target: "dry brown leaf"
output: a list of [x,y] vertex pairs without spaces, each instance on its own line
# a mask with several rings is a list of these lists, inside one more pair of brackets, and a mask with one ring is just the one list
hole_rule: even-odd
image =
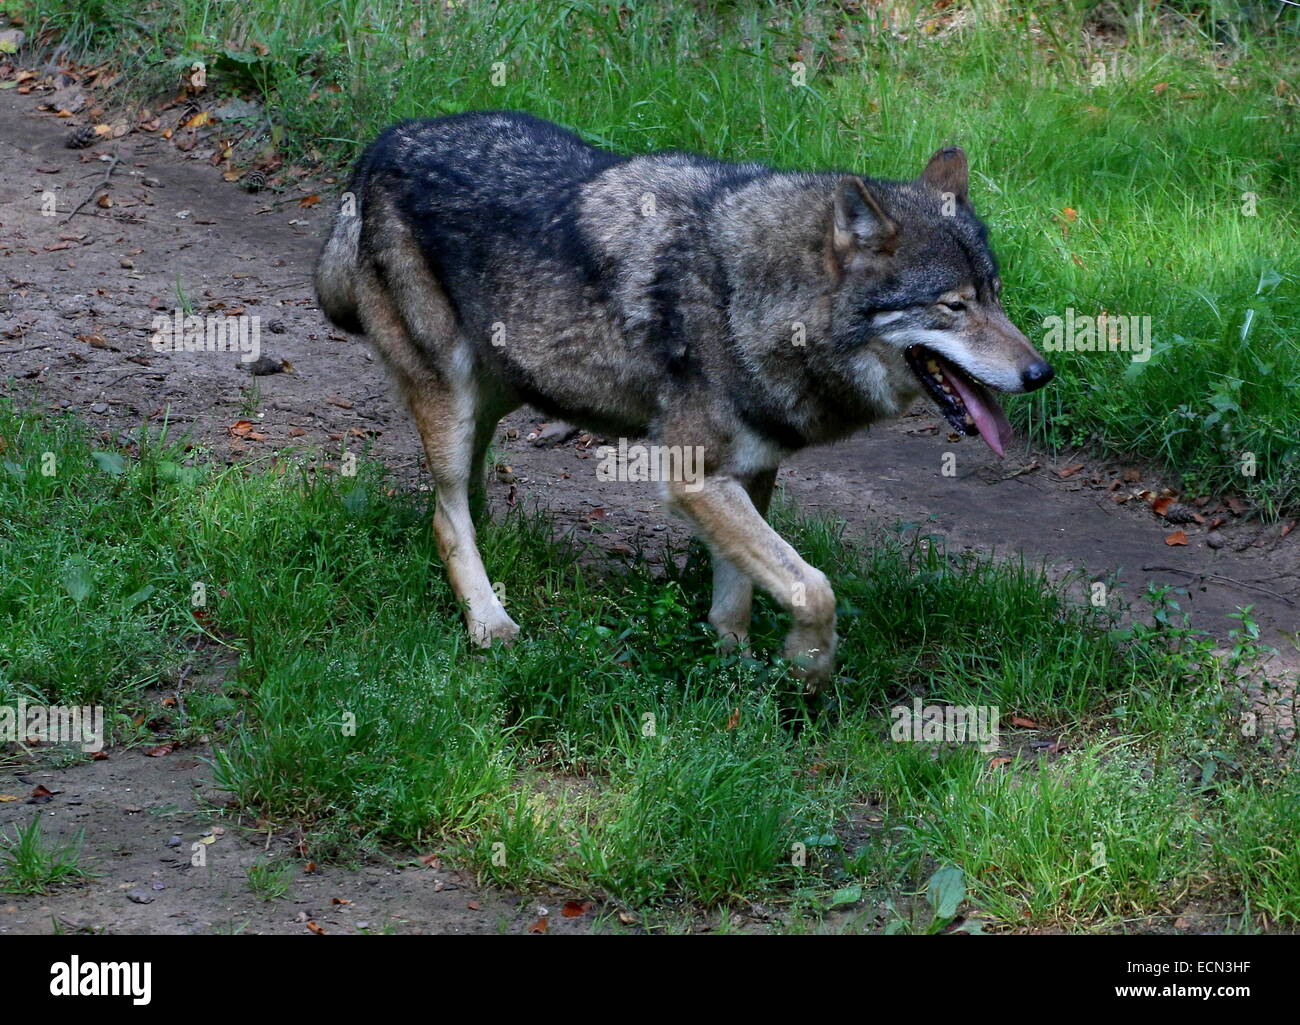
[[1030,719],[1019,716],[1013,716],[1011,721],[1013,725],[1027,728],[1036,729],[1038,728],[1038,724]]
[[528,927],[527,932],[531,934],[542,934],[546,933],[548,926],[548,918],[540,918]]
[[564,903],[561,912],[563,917],[570,918],[581,917],[591,910],[594,906],[591,901],[585,901],[581,902],[570,900]]
[[1061,479],[1066,479],[1076,474],[1084,468],[1084,464],[1070,464],[1070,465],[1058,468],[1057,473]]
[[1165,537],[1164,542],[1167,546],[1186,546],[1188,543],[1186,532],[1180,529]]

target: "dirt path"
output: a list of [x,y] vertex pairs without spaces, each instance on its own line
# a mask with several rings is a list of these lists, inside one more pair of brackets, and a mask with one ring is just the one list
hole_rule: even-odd
[[[300,207],[301,192],[250,194],[221,180],[202,141],[186,155],[155,134],[136,133],[83,150],[64,148],[76,122],[36,110],[42,96],[0,91],[0,377],[17,379],[4,387],[80,413],[111,441],[147,420],[169,420],[233,459],[283,447],[316,448],[335,459],[344,440],[366,445],[412,487],[425,486],[417,438],[365,344],[330,330],[315,307],[309,273],[331,203]],[[1115,572],[1129,596],[1153,581],[1184,586],[1196,623],[1224,638],[1235,607],[1252,603],[1267,640],[1281,647],[1278,667],[1297,667],[1295,632],[1300,623],[1300,535],[1228,514],[1219,549],[1208,546],[1205,525],[1187,524],[1185,547],[1164,544],[1174,529],[1137,498],[1119,505],[1113,495],[1164,487],[1157,479],[1119,480],[1123,467],[1084,457],[1054,459],[1020,447],[1002,462],[977,442],[949,443],[935,416],[923,410],[840,445],[802,454],[780,473],[781,487],[802,507],[843,516],[858,530],[918,521],[959,549],[1015,554],[1049,562],[1055,574]],[[204,877],[166,843],[180,833],[184,850],[210,822],[194,811],[193,790],[207,787],[205,770],[122,751],[110,760],[51,774],[0,772],[0,792],[25,796],[37,782],[65,793],[46,807],[47,828],[57,837],[86,825],[89,844],[112,869],[84,893],[0,903],[0,932],[51,928],[51,915],[89,929],[199,931],[250,921],[255,931],[307,931],[296,911],[267,914],[243,881],[243,869],[267,840],[229,832],[221,872]],[[523,439],[538,420],[522,410],[503,423],[496,453],[513,471],[491,482],[493,504],[536,501],[554,512],[558,529],[594,536],[600,545],[657,548],[656,539],[681,535],[646,485],[597,482],[591,441],[537,449]],[[300,879],[294,887],[303,910],[336,928],[355,930],[363,919],[372,929],[521,930],[535,919],[535,906],[478,894],[481,912],[468,912],[465,890],[437,889],[433,870],[383,868]],[[179,288],[197,312],[259,314],[263,355],[292,363],[292,371],[253,378],[235,354],[153,352],[153,317],[177,308]],[[92,202],[68,217],[105,174],[114,155],[107,208]],[[0,803],[0,827],[28,818],[22,802]],[[249,418],[266,440],[231,437],[230,424]],[[366,905],[330,905],[329,897],[359,890],[372,896]],[[956,475],[942,475],[942,454],[956,452]],[[46,192],[55,195],[56,217],[41,214]],[[142,888],[158,898],[140,905],[130,895]]]

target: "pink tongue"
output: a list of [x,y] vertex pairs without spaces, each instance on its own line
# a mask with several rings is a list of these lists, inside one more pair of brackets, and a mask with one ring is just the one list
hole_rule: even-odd
[[999,404],[981,387],[968,380],[963,373],[946,361],[942,362],[945,378],[953,384],[973,419],[982,437],[992,450],[1001,458],[1005,455],[1005,447],[1012,439],[1012,430]]

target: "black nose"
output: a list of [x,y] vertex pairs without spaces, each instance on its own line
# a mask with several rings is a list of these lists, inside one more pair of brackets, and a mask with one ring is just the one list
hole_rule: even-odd
[[1032,364],[1022,372],[1022,382],[1026,391],[1033,391],[1046,385],[1054,376],[1054,369],[1049,363],[1040,360]]

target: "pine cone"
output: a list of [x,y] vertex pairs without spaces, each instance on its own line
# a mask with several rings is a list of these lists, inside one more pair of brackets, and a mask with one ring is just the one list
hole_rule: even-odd
[[265,173],[261,170],[253,169],[242,179],[242,185],[248,192],[253,193],[258,192],[265,188],[267,181]]
[[1165,511],[1164,517],[1167,522],[1174,524],[1185,524],[1195,522],[1197,515],[1196,510],[1186,504],[1173,504]]
[[96,142],[99,137],[94,125],[86,125],[79,128],[68,137],[64,146],[71,149],[80,149],[89,147]]

